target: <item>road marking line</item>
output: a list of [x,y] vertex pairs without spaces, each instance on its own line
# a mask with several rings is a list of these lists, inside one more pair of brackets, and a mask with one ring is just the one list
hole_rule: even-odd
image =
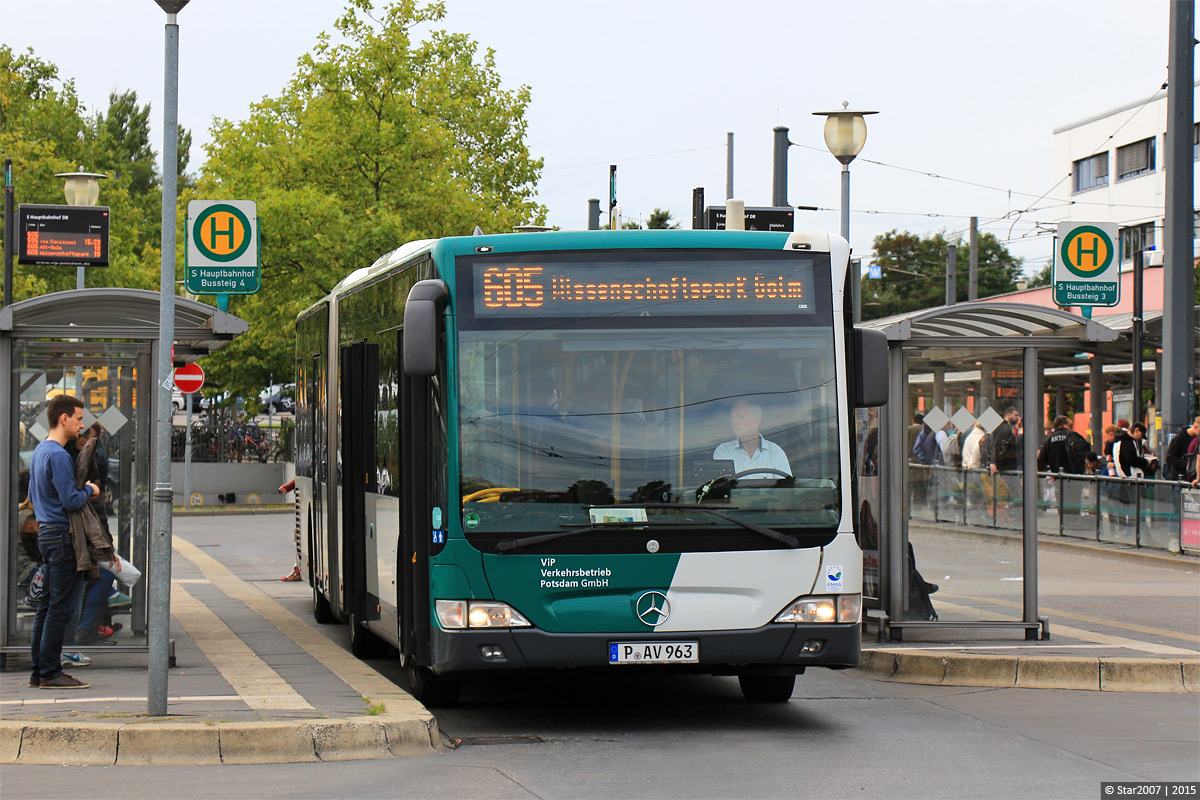
[[254,710],[313,710],[312,706],[285,680],[261,658],[205,604],[191,596],[177,581],[172,581],[171,614],[202,652],[245,703]]
[[[1052,625],[1052,632],[1087,642],[1097,643],[1159,655],[1168,655],[1194,657],[1200,654],[1196,651],[1099,633],[1061,625]],[[978,618],[985,618],[987,614],[976,608],[939,601],[939,605],[946,609],[962,615]]]
[[922,644],[915,644],[908,646],[877,647],[873,646],[865,648],[875,651],[890,651],[901,652],[911,650],[1011,650],[1027,650],[1031,652],[1041,649],[1095,649],[1111,647],[1106,644],[1064,644],[1042,645],[947,645],[929,646]]
[[[1098,624],[1151,635],[1192,642],[1200,643],[1200,636],[1186,633],[1169,631],[1128,623],[1105,620],[1088,616],[1041,607],[1039,607],[1039,614],[1066,618],[1094,624]],[[1023,603],[995,598],[987,598],[948,594],[945,597],[991,603],[1016,608],[1023,608]]]
[[[0,701],[0,705],[14,706],[23,705],[69,704],[84,703],[119,702],[147,702],[147,697],[73,697],[68,698],[62,697],[41,699],[37,698],[18,700],[8,700]],[[214,701],[241,701],[241,697],[237,695],[221,695],[217,696],[175,696],[167,698],[168,703]]]
[[176,534],[173,538],[175,550],[199,569],[218,588],[230,597],[241,601],[264,618],[359,694],[375,703],[386,702],[388,713],[406,712],[433,719],[425,708],[406,692],[285,608],[258,587],[239,578],[224,565]]

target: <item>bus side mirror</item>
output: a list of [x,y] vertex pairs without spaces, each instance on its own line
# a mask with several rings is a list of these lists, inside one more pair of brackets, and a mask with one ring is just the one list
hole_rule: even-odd
[[853,333],[856,375],[854,402],[856,408],[866,408],[886,405],[889,397],[888,362],[888,343],[886,334],[881,331],[855,327]]
[[447,284],[437,279],[418,281],[409,292],[404,309],[403,350],[403,367],[405,374],[411,377],[428,377],[436,374],[438,361],[437,345],[442,316],[447,296]]

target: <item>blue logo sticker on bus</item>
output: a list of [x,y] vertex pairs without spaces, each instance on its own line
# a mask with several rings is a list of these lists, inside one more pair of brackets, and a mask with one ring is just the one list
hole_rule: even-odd
[[444,544],[446,539],[446,531],[433,530],[432,533],[432,543],[436,545],[439,544]]
[[840,565],[829,565],[826,569],[825,591],[843,591],[843,567]]

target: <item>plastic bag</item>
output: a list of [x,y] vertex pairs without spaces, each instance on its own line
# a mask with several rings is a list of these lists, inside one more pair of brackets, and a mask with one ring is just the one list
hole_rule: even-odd
[[109,566],[110,571],[114,572],[117,581],[125,586],[132,589],[140,579],[142,575],[141,571],[125,558],[119,554],[116,555],[120,565],[119,572],[112,563]]

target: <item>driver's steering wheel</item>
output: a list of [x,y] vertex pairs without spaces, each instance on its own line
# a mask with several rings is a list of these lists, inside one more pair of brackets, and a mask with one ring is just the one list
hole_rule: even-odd
[[784,471],[772,468],[762,467],[757,467],[744,470],[731,475],[721,475],[706,482],[696,489],[697,502],[702,502],[710,493],[724,489],[727,494],[731,481],[762,481],[761,485],[757,483],[745,484],[749,486],[756,486],[763,488],[774,485],[776,479],[766,477],[750,478],[746,476],[768,473],[784,479],[791,479],[792,475]]

